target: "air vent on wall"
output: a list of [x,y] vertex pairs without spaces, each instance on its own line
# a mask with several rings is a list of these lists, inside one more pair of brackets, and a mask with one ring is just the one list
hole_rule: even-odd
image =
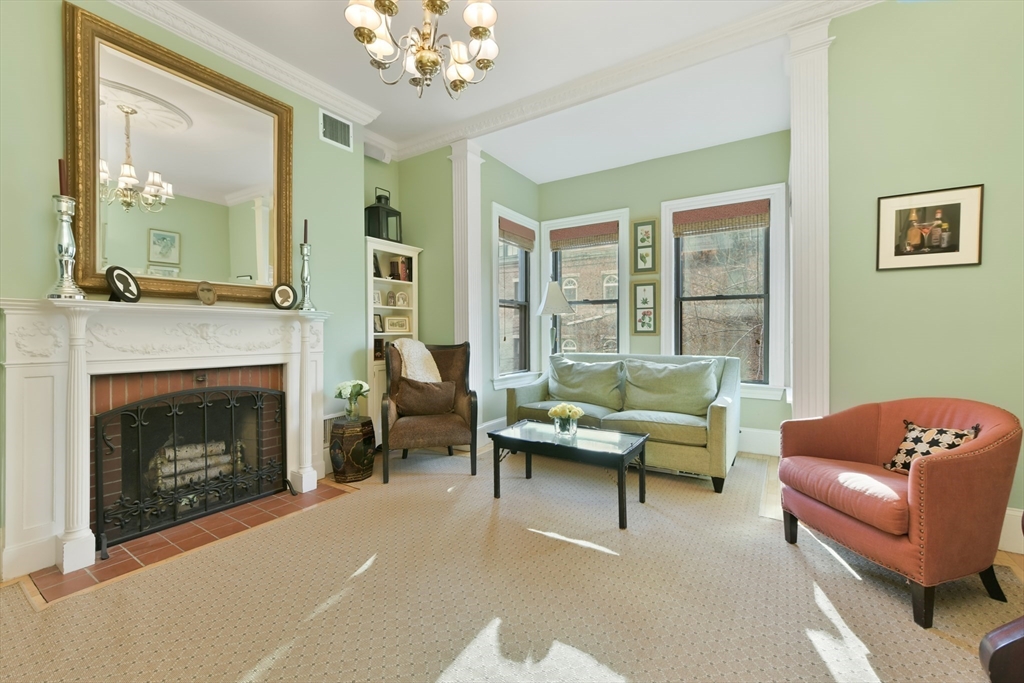
[[348,151],[352,151],[352,124],[337,116],[320,109],[320,139],[324,141],[342,148]]

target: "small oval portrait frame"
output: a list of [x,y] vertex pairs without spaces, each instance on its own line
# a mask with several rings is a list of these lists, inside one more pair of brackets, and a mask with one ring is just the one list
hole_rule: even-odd
[[141,289],[137,280],[133,274],[122,266],[112,265],[105,272],[105,279],[111,290],[110,301],[120,301],[128,303],[137,303],[141,297]]
[[281,283],[273,289],[271,297],[273,303],[278,309],[285,310],[290,310],[294,308],[298,301],[296,290],[290,285],[286,283]]

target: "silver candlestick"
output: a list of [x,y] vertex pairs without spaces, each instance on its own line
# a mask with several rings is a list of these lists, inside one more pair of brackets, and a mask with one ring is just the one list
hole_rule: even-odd
[[75,214],[76,201],[71,197],[60,195],[53,195],[54,208],[58,216],[58,231],[56,244],[58,273],[58,280],[51,292],[47,295],[47,299],[85,299],[85,292],[74,282],[74,271],[76,251],[76,246],[72,228],[72,218]]
[[310,281],[309,256],[310,256],[310,244],[306,243],[300,243],[300,250],[302,262],[300,277],[302,292],[302,300],[298,310],[309,311],[314,311],[316,310],[311,300],[310,293],[311,286]]

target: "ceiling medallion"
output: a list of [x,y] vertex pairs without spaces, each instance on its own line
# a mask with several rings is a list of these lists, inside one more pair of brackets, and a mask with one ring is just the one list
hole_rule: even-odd
[[[371,56],[370,65],[378,70],[382,81],[388,85],[398,84],[406,74],[410,75],[409,84],[416,88],[419,98],[439,73],[446,90],[453,100],[469,86],[481,82],[492,68],[499,50],[495,40],[493,28],[498,15],[488,0],[469,0],[462,17],[470,28],[470,43],[454,40],[449,35],[439,33],[439,18],[448,13],[449,3],[445,0],[422,0],[423,14],[422,28],[414,26],[397,39],[392,31],[392,18],[399,14],[396,0],[349,0],[345,13],[346,20],[355,28],[354,35]],[[397,63],[401,64],[401,73],[392,81],[385,79],[385,71]],[[447,57],[447,68],[442,70]]]

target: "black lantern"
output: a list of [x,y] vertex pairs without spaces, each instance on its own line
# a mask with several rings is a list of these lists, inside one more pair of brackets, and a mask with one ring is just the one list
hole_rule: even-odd
[[365,229],[368,236],[402,243],[401,220],[401,213],[397,210],[390,206],[390,191],[382,188],[376,187],[375,191],[376,195],[376,203],[365,208]]

